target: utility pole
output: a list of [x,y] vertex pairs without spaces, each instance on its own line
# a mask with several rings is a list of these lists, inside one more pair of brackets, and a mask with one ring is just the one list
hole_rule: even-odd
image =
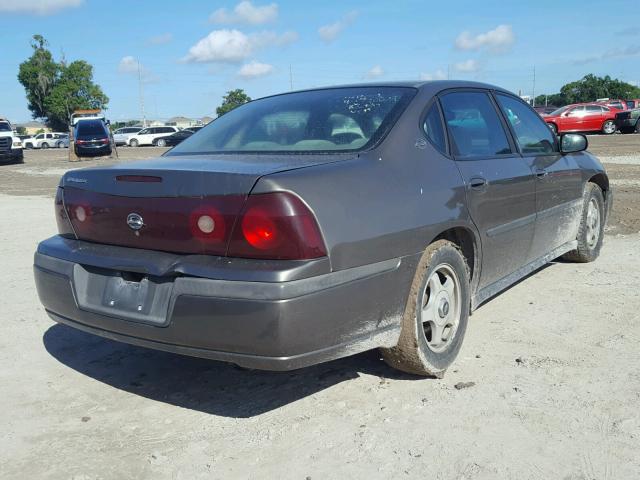
[[536,73],[535,64],[533,67],[533,76],[532,95],[532,107],[535,107],[535,89],[536,77]]
[[144,104],[143,87],[141,76],[141,66],[138,58],[137,62],[138,70],[139,92],[139,96],[140,104],[142,119],[142,124],[143,128],[146,128],[146,120],[144,108]]
[[290,86],[290,90],[293,91],[293,82],[292,71],[292,67],[290,63],[289,70],[289,74]]

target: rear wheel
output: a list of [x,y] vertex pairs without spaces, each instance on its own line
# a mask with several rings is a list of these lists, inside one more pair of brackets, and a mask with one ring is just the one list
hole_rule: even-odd
[[616,127],[615,122],[611,120],[606,120],[608,121],[605,121],[602,127],[602,133],[607,134],[611,134],[615,133],[616,129]]
[[426,249],[419,263],[410,292],[402,322],[400,338],[396,347],[380,349],[384,359],[390,366],[409,373],[441,378],[455,359],[461,347],[466,329],[470,307],[469,276],[466,260],[456,245],[446,240],[437,240]]
[[166,140],[164,139],[158,139],[156,143],[157,146],[160,147],[165,147],[166,145]]
[[599,186],[593,183],[587,183],[583,196],[583,204],[581,220],[577,238],[578,244],[577,249],[565,254],[564,258],[568,260],[583,263],[592,262],[598,258],[603,243],[604,229],[604,219],[605,205],[603,193]]
[[129,143],[130,146],[133,147],[138,147],[139,145],[139,144],[138,140],[134,139],[131,139]]
[[49,144],[47,142],[43,142],[41,145],[42,150],[43,149],[45,149],[49,148]]

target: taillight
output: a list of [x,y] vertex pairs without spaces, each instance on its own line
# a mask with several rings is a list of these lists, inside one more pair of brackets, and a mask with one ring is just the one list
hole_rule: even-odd
[[74,234],[67,211],[65,209],[63,201],[63,188],[58,188],[56,193],[55,202],[55,208],[57,228],[60,235],[65,236],[74,236]]
[[235,257],[270,259],[309,259],[321,257],[326,255],[326,251],[318,225],[313,215],[307,206],[295,195],[284,192],[276,192],[249,196],[231,235],[228,250],[228,256]]

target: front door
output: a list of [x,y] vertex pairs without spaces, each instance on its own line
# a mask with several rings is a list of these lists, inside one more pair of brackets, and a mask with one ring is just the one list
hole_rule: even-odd
[[560,155],[557,138],[546,126],[544,122],[527,104],[513,96],[502,94],[495,94],[496,99],[509,125],[523,159],[528,163],[535,177],[536,195],[536,218],[535,233],[529,257],[530,261],[540,258],[564,244],[576,238],[582,203],[582,175],[573,155]]
[[452,152],[466,185],[469,212],[481,236],[482,248],[482,261],[479,287],[483,288],[512,273],[527,263],[534,233],[536,209],[534,176],[528,164],[517,152],[506,132],[505,127],[488,92],[477,90],[464,90],[443,94],[440,99],[448,130]]

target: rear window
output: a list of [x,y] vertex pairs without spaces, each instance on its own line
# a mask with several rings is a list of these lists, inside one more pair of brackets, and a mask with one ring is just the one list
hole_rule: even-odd
[[311,91],[280,95],[254,101],[237,108],[222,116],[175,147],[168,155],[203,153],[254,152],[279,152],[283,153],[353,151],[361,150],[372,145],[386,133],[415,94],[416,89],[401,87],[352,87]]
[[96,121],[80,121],[77,125],[77,135],[80,136],[103,135],[106,133],[105,128],[102,122]]

